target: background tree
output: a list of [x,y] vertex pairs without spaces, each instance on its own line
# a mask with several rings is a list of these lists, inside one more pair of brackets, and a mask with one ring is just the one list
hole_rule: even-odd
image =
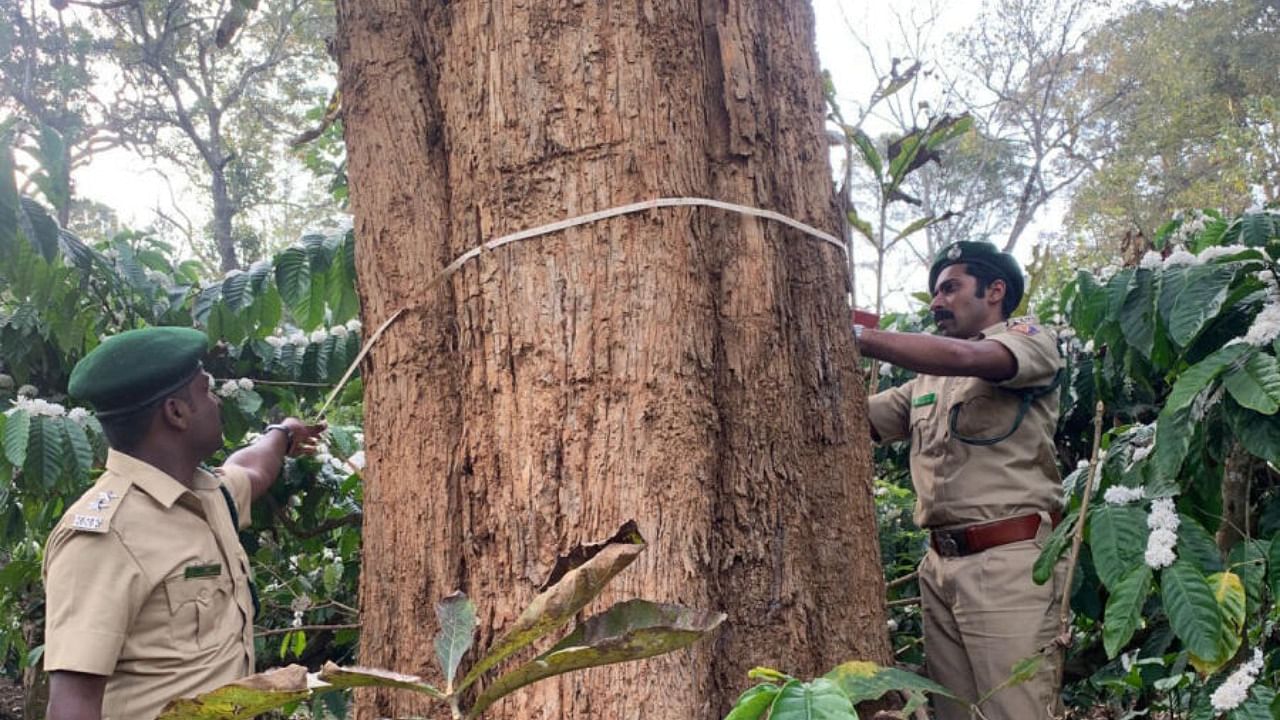
[[1090,41],[1087,52],[1093,59],[1093,91],[1109,95],[1120,81],[1130,87],[1123,102],[1109,105],[1102,115],[1111,132],[1094,135],[1089,154],[1107,158],[1087,179],[1072,200],[1071,223],[1094,237],[1115,239],[1127,231],[1139,231],[1149,239],[1171,215],[1189,208],[1216,208],[1235,214],[1262,202],[1280,200],[1280,94],[1275,87],[1275,70],[1280,64],[1280,7],[1261,0],[1232,0],[1223,2],[1195,2],[1184,5],[1144,4],[1101,30]]
[[192,185],[205,190],[210,204],[212,239],[222,271],[241,267],[237,241],[250,256],[260,256],[264,249],[249,227],[235,224],[246,210],[269,203],[282,189],[275,174],[287,140],[303,123],[303,113],[329,96],[323,80],[327,73],[317,71],[324,63],[323,36],[332,21],[329,4],[293,0],[265,3],[251,13],[240,0],[168,0],[158,3],[132,2],[101,5],[95,16],[114,45],[110,56],[120,75],[122,93],[132,111],[123,118],[131,143],[149,155],[180,166]]
[[[431,675],[422,652],[435,628],[429,599],[460,586],[505,627],[546,577],[558,550],[604,535],[633,516],[653,550],[618,581],[616,591],[728,612],[724,633],[676,658],[597,670],[571,682],[549,681],[501,704],[499,718],[651,717],[719,717],[744,686],[746,670],[760,661],[816,673],[852,656],[887,662],[882,579],[876,549],[864,404],[844,299],[845,279],[836,250],[776,225],[697,207],[621,217],[488,253],[441,286],[428,281],[458,254],[490,237],[656,195],[694,195],[768,207],[828,228],[835,222],[822,128],[822,95],[807,4],[797,1],[706,6],[698,2],[507,7],[497,22],[483,3],[340,1],[338,49],[363,307],[370,328],[406,309],[371,352],[365,383],[370,462],[365,491],[365,566],[361,587],[362,663]],[[359,718],[423,713],[412,697],[378,691],[357,700]]]

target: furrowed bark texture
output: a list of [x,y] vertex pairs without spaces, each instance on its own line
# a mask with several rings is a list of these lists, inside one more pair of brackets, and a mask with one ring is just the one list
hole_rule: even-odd
[[[870,478],[869,438],[838,250],[782,226],[705,208],[664,209],[593,224],[486,253],[435,291],[426,284],[452,258],[483,240],[567,217],[657,196],[701,196],[774,209],[832,231],[837,223],[822,128],[823,104],[808,4],[794,0],[496,2],[407,0],[339,0],[338,49],[365,325],[372,330],[399,307],[411,308],[376,345],[364,369],[369,466],[365,476],[361,663],[439,679],[431,659],[435,600],[458,588],[479,605],[482,648],[518,615],[563,550],[604,537],[634,516],[651,547],[588,611],[634,596],[725,611],[729,619],[714,638],[672,656],[589,671],[534,685],[497,704],[489,718],[720,718],[747,684],[746,671],[759,663],[809,677],[851,657],[890,661]],[[411,693],[372,691],[359,695],[357,717],[447,716]]]

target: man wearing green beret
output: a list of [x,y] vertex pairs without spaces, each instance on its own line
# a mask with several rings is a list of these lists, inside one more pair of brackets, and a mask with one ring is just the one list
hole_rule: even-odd
[[[941,336],[854,327],[861,354],[917,372],[915,379],[869,398],[869,418],[874,438],[879,442],[910,441],[910,471],[917,495],[914,521],[930,533],[930,546],[919,568],[928,674],[971,703],[1009,680],[1015,663],[1052,648],[1066,564],[1060,562],[1050,583],[1035,585],[1031,572],[1044,541],[1060,519],[1062,490],[1053,441],[1058,415],[1057,385],[1063,363],[1053,333],[1033,318],[1009,319],[1023,297],[1024,281],[1017,260],[986,242],[958,242],[941,250],[930,270],[931,309]],[[1052,717],[1057,695],[1056,672],[1059,654],[1050,649],[1034,679],[997,692],[980,707],[988,720],[1033,720]],[[941,699],[935,709],[938,720],[969,719],[968,706]]]
[[208,344],[203,333],[185,328],[147,328],[109,337],[76,365],[70,378],[69,394],[93,406],[110,445],[105,471],[89,491],[72,504],[48,539],[44,564],[47,614],[44,665],[50,676],[49,720],[153,720],[169,700],[209,690],[254,672],[253,605],[249,562],[236,534],[248,522],[251,501],[264,493],[276,479],[285,456],[312,452],[323,425],[308,425],[293,417],[268,427],[258,441],[232,454],[221,467],[208,473],[199,465],[223,446],[220,403],[200,362]]

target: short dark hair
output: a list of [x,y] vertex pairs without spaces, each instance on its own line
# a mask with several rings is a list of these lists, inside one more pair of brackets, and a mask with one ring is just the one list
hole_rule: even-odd
[[189,385],[185,385],[177,390],[149,404],[130,413],[99,420],[110,447],[121,452],[129,453],[137,449],[146,437],[157,412],[167,399],[177,397],[190,403],[191,397]]
[[996,280],[1004,280],[1006,287],[1006,292],[1002,300],[1001,309],[1003,319],[1008,319],[1016,309],[1017,305],[1014,296],[1009,290],[1009,280],[985,264],[977,263],[963,263],[966,273],[974,277],[976,281],[975,296],[979,298],[983,298],[990,283]]

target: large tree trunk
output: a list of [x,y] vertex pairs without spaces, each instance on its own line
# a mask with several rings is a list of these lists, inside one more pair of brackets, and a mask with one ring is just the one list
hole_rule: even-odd
[[[473,0],[340,0],[338,46],[363,308],[370,329],[401,307],[410,308],[374,348],[364,370],[370,466],[366,471],[361,663],[432,676],[433,600],[460,587],[479,605],[482,647],[515,618],[564,548],[610,535],[627,518],[636,518],[651,547],[589,611],[632,595],[724,611],[730,616],[715,638],[673,656],[598,670],[529,687],[493,709],[499,718],[719,718],[748,682],[745,671],[759,663],[810,676],[851,657],[890,661],[870,478],[869,438],[838,250],[779,225],[703,208],[664,209],[601,222],[488,252],[434,292],[425,286],[453,257],[487,238],[657,195],[705,196],[778,210],[830,231],[837,223],[822,126],[823,106],[809,6],[801,1],[480,2]],[[370,692],[358,699],[358,718],[425,714],[429,704],[407,692]]]
[[226,178],[225,164],[217,167],[211,167],[211,192],[213,211],[212,223],[214,240],[220,260],[220,269],[224,273],[241,267],[237,254],[233,232],[233,220],[237,210],[231,198]]

